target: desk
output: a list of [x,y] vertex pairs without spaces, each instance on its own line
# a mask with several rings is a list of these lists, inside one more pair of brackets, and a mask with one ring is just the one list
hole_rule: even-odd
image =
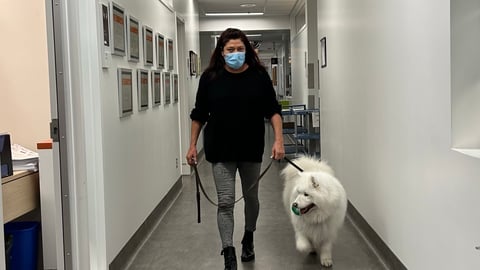
[[2,183],[3,212],[4,224],[31,211],[38,207],[39,207],[39,173],[30,171],[17,171],[13,175],[1,179]]

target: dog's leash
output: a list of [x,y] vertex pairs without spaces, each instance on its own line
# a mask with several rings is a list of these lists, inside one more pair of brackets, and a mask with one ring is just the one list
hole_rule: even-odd
[[284,157],[285,160],[294,167],[301,172],[305,171],[297,165],[292,161],[286,157]]
[[[196,182],[196,190],[197,212],[197,223],[201,223],[200,199],[200,189],[204,195],[209,202],[213,205],[217,207],[219,207],[218,203],[215,203],[206,192],[204,187],[201,181],[196,164],[192,165],[193,169],[194,167]],[[259,176],[257,180],[246,190],[250,191],[254,186],[258,184],[261,179],[266,173],[270,168],[274,160],[273,157],[270,162],[267,166]],[[292,161],[286,157],[284,157],[285,160],[294,167],[301,172],[305,171],[302,169]],[[222,206],[223,207],[229,207],[236,204],[237,203],[242,199],[243,199],[243,195],[241,197],[230,204]]]
[[[196,181],[196,189],[197,211],[197,222],[199,223],[201,222],[200,207],[200,190],[201,190],[203,194],[210,203],[215,206],[225,208],[230,207],[235,204],[242,200],[244,196],[242,196],[238,199],[236,200],[232,203],[225,205],[219,206],[218,203],[214,202],[206,192],[204,187],[201,181],[196,164],[195,164],[191,166],[194,168]],[[257,179],[247,190],[247,192],[250,191],[253,187],[257,185],[261,179],[266,173],[270,168],[274,160],[273,157],[267,166],[262,172]]]

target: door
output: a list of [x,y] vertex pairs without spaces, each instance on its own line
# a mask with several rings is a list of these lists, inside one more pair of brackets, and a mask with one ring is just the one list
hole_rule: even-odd
[[65,99],[64,62],[62,46],[63,46],[61,9],[63,5],[57,0],[46,0],[47,35],[49,62],[50,92],[51,115],[52,119],[50,126],[51,130],[51,137],[53,141],[52,149],[53,153],[54,182],[59,183],[60,187],[57,192],[53,192],[56,206],[62,211],[52,218],[57,220],[56,237],[56,243],[55,250],[45,250],[44,252],[56,252],[56,265],[57,269],[73,269],[72,266],[70,226],[69,193],[67,163],[67,157],[65,109],[64,102],[60,102]]
[[183,157],[186,153],[188,149],[190,141],[190,133],[189,102],[189,98],[188,91],[186,91],[186,81],[189,74],[187,71],[187,54],[185,46],[186,41],[185,32],[185,24],[182,18],[177,17],[176,23],[177,49],[177,63],[179,78],[179,116],[180,152],[180,158],[179,162],[182,176],[190,174],[190,166],[188,165]]

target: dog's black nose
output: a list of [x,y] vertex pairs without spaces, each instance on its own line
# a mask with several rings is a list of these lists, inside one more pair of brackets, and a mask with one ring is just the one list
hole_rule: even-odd
[[297,208],[298,208],[298,204],[296,202],[292,204],[292,207]]

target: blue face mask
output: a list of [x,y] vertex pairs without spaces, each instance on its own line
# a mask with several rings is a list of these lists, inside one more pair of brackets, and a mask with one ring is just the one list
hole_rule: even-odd
[[235,69],[239,69],[244,64],[245,60],[245,52],[233,52],[235,53],[231,53],[225,54],[224,58],[226,63],[230,68]]

